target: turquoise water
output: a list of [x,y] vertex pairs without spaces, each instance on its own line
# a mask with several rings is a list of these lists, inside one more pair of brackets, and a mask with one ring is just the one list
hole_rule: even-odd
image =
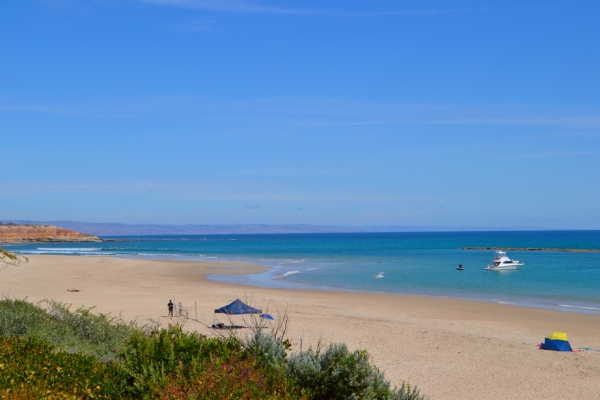
[[[600,231],[537,231],[533,232],[457,232],[411,233],[304,234],[268,235],[219,235],[116,238],[116,242],[68,244],[31,244],[3,246],[8,249],[24,255],[41,254],[62,254],[82,256],[109,256],[169,259],[204,259],[250,261],[270,267],[266,273],[250,276],[211,276],[215,280],[269,287],[294,287],[443,296],[475,300],[488,301],[600,314],[600,253],[522,252],[509,252],[509,256],[525,263],[521,270],[510,272],[491,272],[484,269],[493,257],[493,251],[464,251],[461,247],[528,247],[600,249]],[[456,271],[456,265],[463,263],[465,271]],[[383,271],[384,278],[375,280],[374,276]]]

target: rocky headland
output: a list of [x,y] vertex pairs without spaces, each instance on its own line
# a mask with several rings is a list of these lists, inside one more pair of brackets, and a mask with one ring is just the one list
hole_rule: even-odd
[[0,243],[13,243],[36,242],[99,242],[102,240],[95,236],[66,229],[56,226],[36,224],[0,224]]

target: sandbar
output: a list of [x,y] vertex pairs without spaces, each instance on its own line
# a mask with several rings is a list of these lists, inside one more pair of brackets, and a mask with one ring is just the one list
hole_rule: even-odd
[[[600,395],[600,351],[586,350],[572,354],[540,350],[535,346],[554,331],[567,332],[573,348],[600,349],[600,316],[454,299],[417,296],[314,290],[270,289],[214,282],[205,277],[210,274],[246,274],[262,272],[266,267],[248,263],[217,261],[178,261],[146,260],[110,257],[29,256],[29,262],[18,266],[10,266],[0,271],[0,290],[5,297],[26,298],[33,302],[50,299],[70,304],[74,307],[85,306],[129,320],[136,318],[139,324],[151,318],[164,325],[183,320],[166,316],[169,298],[182,303],[193,318],[197,309],[199,322],[187,321],[185,327],[209,335],[215,333],[205,326],[213,323],[213,310],[239,298],[251,297],[253,305],[274,314],[286,308],[290,317],[289,336],[294,351],[318,343],[344,342],[352,349],[366,349],[394,385],[406,380],[433,399],[597,399]],[[81,292],[69,292],[74,287]]]

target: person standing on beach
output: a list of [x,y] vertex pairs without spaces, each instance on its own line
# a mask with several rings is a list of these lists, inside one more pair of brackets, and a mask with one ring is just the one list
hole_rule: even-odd
[[183,306],[181,302],[179,302],[178,305],[178,316],[181,317],[183,316]]
[[173,311],[174,305],[172,301],[173,300],[169,300],[168,306],[169,316],[172,317],[173,317]]

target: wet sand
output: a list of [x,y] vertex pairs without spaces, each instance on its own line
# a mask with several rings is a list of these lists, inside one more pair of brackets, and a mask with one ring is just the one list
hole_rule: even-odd
[[[183,303],[189,315],[194,318],[196,303],[200,323],[187,320],[186,328],[210,335],[215,334],[205,326],[213,323],[213,310],[239,298],[251,297],[254,306],[274,314],[287,307],[291,322],[288,336],[296,349],[319,342],[345,342],[351,349],[366,348],[394,385],[406,380],[433,399],[600,399],[600,351],[565,353],[538,350],[536,344],[555,330],[567,332],[572,346],[600,349],[600,316],[460,300],[412,296],[329,291],[268,289],[214,282],[206,279],[207,274],[245,274],[265,271],[263,266],[245,263],[203,261],[199,262],[143,260],[104,257],[32,256],[26,264],[8,267],[0,272],[0,288],[3,295],[36,301],[50,299],[78,306],[95,306],[97,311],[143,322],[149,318],[160,321],[163,326],[184,319],[167,317],[167,304],[170,298]],[[67,292],[68,288],[77,288],[80,292]],[[240,319],[233,322],[244,324]]]

